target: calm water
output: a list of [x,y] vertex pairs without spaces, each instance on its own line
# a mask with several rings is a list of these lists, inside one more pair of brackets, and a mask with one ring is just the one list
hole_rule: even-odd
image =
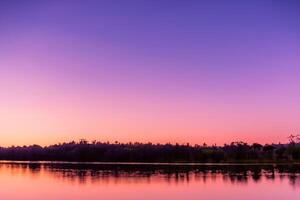
[[300,166],[295,165],[291,166],[282,166],[268,165],[260,166],[248,165],[238,166],[232,165],[216,166],[212,165],[198,166],[178,166],[150,165],[139,165],[85,164],[78,164],[58,163],[54,164],[46,163],[0,163],[0,198],[6,200],[41,200],[39,199],[48,200],[69,200],[86,199],[90,200],[103,199],[113,200],[126,199],[140,199],[151,200],[168,199],[172,200],[181,199],[198,199],[217,200],[222,199],[235,200],[253,200],[262,199],[283,200],[287,199],[292,200],[300,199]]

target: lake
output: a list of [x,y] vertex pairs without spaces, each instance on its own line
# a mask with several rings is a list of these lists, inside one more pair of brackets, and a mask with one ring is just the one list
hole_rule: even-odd
[[174,165],[160,164],[137,164],[120,163],[116,164],[110,163],[78,163],[20,162],[0,162],[0,198],[6,200],[92,200],[105,199],[109,200],[130,199],[158,200],[162,199],[167,200],[187,199],[192,200],[196,199],[217,200],[221,199],[236,200],[253,200],[262,199],[283,200],[287,199],[292,200],[300,199],[300,165],[215,165],[211,164],[201,165],[186,165],[178,164]]

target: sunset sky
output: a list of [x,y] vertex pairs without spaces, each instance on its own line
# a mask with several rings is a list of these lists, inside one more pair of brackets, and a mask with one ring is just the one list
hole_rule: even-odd
[[300,2],[295,0],[254,0],[250,1],[228,0],[145,1],[141,0],[83,1],[70,0],[54,1],[13,1],[0,1],[0,146],[38,144],[45,145],[84,138],[89,140],[114,141],[165,142],[222,144],[239,140],[264,143],[279,142],[287,142],[288,134],[300,132]]

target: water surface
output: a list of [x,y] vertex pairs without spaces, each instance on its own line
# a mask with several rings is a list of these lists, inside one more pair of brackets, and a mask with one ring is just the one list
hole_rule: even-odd
[[242,199],[247,200],[265,199],[280,200],[286,199],[293,200],[300,199],[300,165],[294,165],[184,165],[166,165],[136,164],[132,165],[124,163],[122,164],[105,164],[56,163],[30,163],[2,162],[0,165],[0,195],[1,199],[14,200],[38,200],[42,199],[47,200],[78,200],[91,200],[106,199],[110,200],[125,199],[140,199],[151,200],[168,199],[172,200],[181,199],[199,199],[216,200],[223,199],[238,200]]

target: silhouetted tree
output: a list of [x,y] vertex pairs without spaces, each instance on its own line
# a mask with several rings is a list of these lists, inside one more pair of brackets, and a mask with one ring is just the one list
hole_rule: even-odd
[[177,143],[174,145],[169,143],[165,144],[139,143],[121,143],[117,142],[113,143],[96,141],[89,143],[87,140],[83,139],[78,142],[73,141],[68,143],[57,144],[49,146],[43,147],[37,145],[25,146],[15,146],[4,148],[0,146],[0,160],[38,160],[61,161],[79,161],[124,162],[271,162],[278,161],[282,162],[300,160],[300,144],[293,142],[289,144],[281,144],[263,145],[256,143],[250,145],[241,141],[222,146],[195,145],[193,146],[188,143],[183,145]]

